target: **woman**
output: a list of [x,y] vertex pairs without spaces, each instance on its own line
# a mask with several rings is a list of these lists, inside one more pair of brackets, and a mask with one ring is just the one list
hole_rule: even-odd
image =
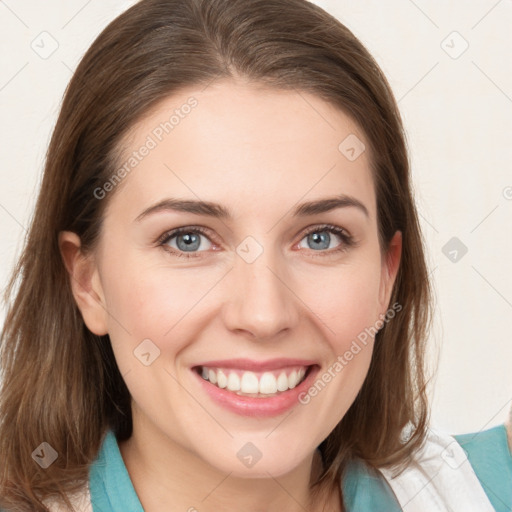
[[89,48],[70,82],[49,148],[43,182],[26,246],[11,283],[13,299],[3,332],[0,444],[4,463],[0,487],[0,507],[5,510],[59,510],[64,505],[77,510],[290,510],[454,510],[491,510],[512,505],[507,486],[512,476],[512,463],[504,425],[473,436],[455,438],[429,430],[424,353],[431,312],[430,290],[410,178],[402,125],[390,88],[374,60],[344,25],[305,0],[143,0],[112,22]]

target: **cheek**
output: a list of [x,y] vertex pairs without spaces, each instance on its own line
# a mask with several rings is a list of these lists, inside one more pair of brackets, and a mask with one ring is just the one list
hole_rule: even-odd
[[106,293],[109,310],[118,322],[110,320],[111,329],[118,330],[115,323],[121,323],[134,339],[143,338],[163,339],[184,316],[198,304],[207,286],[208,279],[204,280],[187,270],[177,271],[161,268],[148,268],[125,265],[123,269],[119,269],[110,273],[106,283]]
[[112,258],[102,266],[102,279],[109,314],[108,323],[109,334],[118,364],[123,374],[136,368],[140,371],[140,365],[134,358],[140,347],[146,347],[165,357],[155,360],[156,367],[177,358],[195,336],[199,336],[204,320],[210,312],[208,308],[213,308],[206,295],[219,281],[225,270],[204,269],[187,267],[184,263],[181,268],[172,268],[161,263],[148,265],[148,259],[134,253],[122,255],[119,259]]
[[379,317],[379,300],[380,266],[376,259],[372,258],[366,261],[362,260],[358,263],[341,266],[337,269],[331,269],[323,274],[318,274],[310,278],[309,284],[303,287],[301,297],[313,313],[322,320],[326,337],[330,340],[332,347],[337,354],[343,353],[354,339],[359,335],[374,325]]
[[[183,394],[175,383],[175,377],[180,381],[183,377],[183,370],[180,366],[181,354],[190,343],[190,339],[200,335],[201,325],[195,321],[200,315],[200,300],[206,290],[199,287],[201,280],[190,272],[140,266],[124,264],[120,265],[109,274],[106,284],[109,310],[112,314],[109,320],[109,336],[118,367],[134,401],[148,415],[154,418],[160,418],[163,410],[169,411],[168,403],[179,404],[179,409],[186,416],[191,405],[187,400],[183,400]],[[160,395],[162,389],[167,391]]]
[[329,355],[323,368],[309,389],[298,398],[308,412],[323,428],[318,437],[319,443],[336,427],[354,401],[366,377],[372,358],[375,331],[371,331],[379,317],[378,300],[380,269],[373,258],[366,261],[361,260],[356,264],[343,266],[336,272],[331,271],[322,278],[316,277],[316,287],[309,286],[305,301],[313,312],[321,321],[316,322],[317,326],[321,326],[324,337],[328,344]]

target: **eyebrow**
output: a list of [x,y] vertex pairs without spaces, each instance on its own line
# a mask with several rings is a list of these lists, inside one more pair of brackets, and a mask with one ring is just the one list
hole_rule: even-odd
[[[188,213],[222,219],[231,219],[235,216],[227,208],[217,203],[205,201],[179,199],[173,198],[167,198],[144,210],[134,221],[140,221],[152,214],[165,211],[172,211]],[[293,217],[305,217],[328,212],[339,208],[354,207],[363,212],[365,216],[369,218],[369,212],[365,205],[360,201],[354,197],[342,194],[341,195],[303,203],[294,209],[292,213]]]

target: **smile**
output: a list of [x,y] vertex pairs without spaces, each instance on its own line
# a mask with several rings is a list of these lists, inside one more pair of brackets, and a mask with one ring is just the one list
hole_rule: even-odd
[[321,366],[314,360],[291,358],[282,357],[263,361],[241,358],[204,361],[189,368],[198,386],[197,390],[217,406],[225,410],[238,415],[255,418],[266,418],[278,416],[301,404],[299,396],[307,390],[313,383],[316,375],[320,372]]
[[276,395],[294,388],[304,380],[310,366],[303,366],[289,367],[278,370],[261,372],[247,371],[236,369],[216,368],[212,367],[200,366],[197,371],[203,379],[209,382],[219,388],[227,390],[241,396],[261,397],[262,398]]

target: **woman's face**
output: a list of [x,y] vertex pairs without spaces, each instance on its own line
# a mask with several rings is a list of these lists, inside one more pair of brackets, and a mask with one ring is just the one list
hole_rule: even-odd
[[221,470],[242,476],[278,476],[297,466],[327,437],[352,404],[366,376],[372,355],[374,327],[382,328],[400,256],[400,233],[396,233],[390,253],[382,257],[379,249],[375,194],[370,168],[368,144],[362,131],[343,113],[309,93],[268,90],[224,80],[202,90],[194,87],[168,98],[132,130],[111,180],[95,193],[99,201],[109,201],[92,266],[90,292],[98,299],[80,307],[90,330],[109,335],[117,363],[133,399],[134,436],[170,443]]

